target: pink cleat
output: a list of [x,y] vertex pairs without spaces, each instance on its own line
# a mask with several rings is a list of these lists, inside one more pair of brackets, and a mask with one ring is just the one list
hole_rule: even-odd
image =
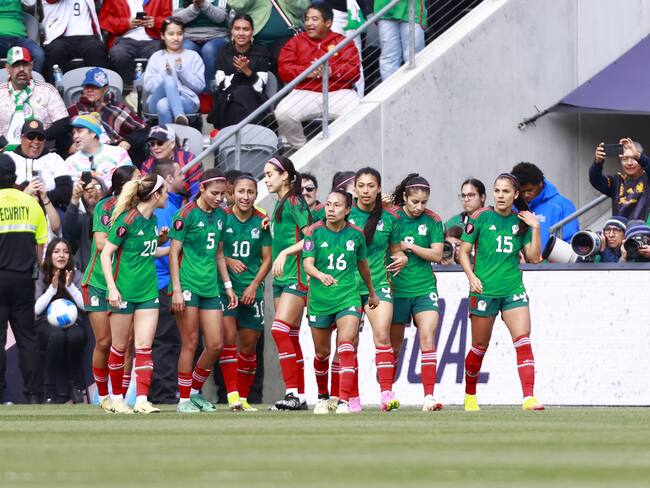
[[381,393],[381,402],[380,407],[381,411],[385,411],[386,412],[398,409],[401,403],[395,398],[393,391],[385,391]]
[[363,410],[361,403],[360,398],[358,395],[357,397],[353,397],[349,399],[349,409],[350,413],[359,413]]

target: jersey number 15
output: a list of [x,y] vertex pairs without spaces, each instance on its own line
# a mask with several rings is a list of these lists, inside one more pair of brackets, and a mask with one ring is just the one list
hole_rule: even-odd
[[497,247],[496,252],[501,253],[507,253],[509,254],[513,252],[513,247],[512,236],[497,236]]

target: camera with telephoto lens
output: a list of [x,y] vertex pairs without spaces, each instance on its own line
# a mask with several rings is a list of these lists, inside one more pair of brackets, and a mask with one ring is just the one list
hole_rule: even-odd
[[454,245],[450,242],[446,240],[443,243],[443,247],[442,258],[446,260],[449,260],[454,258]]
[[639,235],[626,239],[624,247],[628,255],[628,260],[635,260],[639,257],[638,252],[640,248],[650,245],[650,236],[646,235]]
[[586,230],[575,233],[571,240],[571,246],[574,253],[579,257],[581,261],[593,261],[595,257],[600,251],[603,240],[602,234],[589,230]]

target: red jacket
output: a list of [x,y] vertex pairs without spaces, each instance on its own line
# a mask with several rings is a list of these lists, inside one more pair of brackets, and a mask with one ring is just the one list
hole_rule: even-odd
[[[116,38],[123,35],[130,29],[129,20],[135,16],[131,14],[127,0],[104,0],[99,13],[99,20],[102,30],[108,31],[107,44],[109,48],[113,46]],[[160,39],[160,31],[163,21],[172,14],[172,4],[171,0],[149,0],[146,4],[143,9],[147,16],[154,17],[154,27],[145,29],[147,33],[153,40]]]
[[[320,40],[312,40],[304,32],[291,38],[282,49],[278,61],[278,69],[280,77],[286,84],[295,78],[315,61],[333,49],[339,43],[345,39],[341,34],[331,32],[324,38]],[[354,84],[360,78],[360,62],[357,49],[352,42],[330,59],[329,64],[330,68],[329,91],[345,89],[352,89]],[[309,78],[297,85],[297,89],[322,92],[322,78]]]

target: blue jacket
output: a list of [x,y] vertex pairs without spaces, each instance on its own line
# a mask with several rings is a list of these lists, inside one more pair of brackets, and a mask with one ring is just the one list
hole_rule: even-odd
[[[554,224],[576,211],[576,209],[573,203],[559,193],[556,187],[544,177],[544,186],[540,194],[529,203],[529,208],[538,218],[540,222],[541,240],[541,245],[543,249],[550,237],[549,228]],[[574,234],[579,230],[579,221],[576,219],[566,224],[563,228],[562,237],[564,241],[569,242]]]
[[[168,200],[165,208],[156,209],[154,212],[157,218],[157,223],[159,231],[164,227],[171,228],[173,215],[177,212],[184,202],[183,196],[170,192],[168,195]],[[158,289],[161,290],[168,287],[169,281],[169,260],[168,256],[163,256],[165,257],[156,258],[156,269],[158,281]],[[169,241],[160,247],[166,247],[170,245],[170,241]]]

